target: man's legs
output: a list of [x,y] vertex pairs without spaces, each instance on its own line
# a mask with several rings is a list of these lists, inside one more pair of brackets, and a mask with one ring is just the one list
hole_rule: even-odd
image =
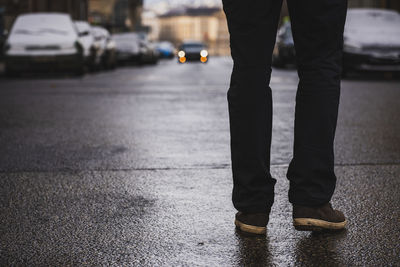
[[232,166],[234,186],[232,199],[236,210],[247,213],[268,213],[273,203],[274,197],[274,187],[276,180],[270,176],[270,153],[272,122],[272,97],[269,85],[271,73],[271,57],[275,41],[282,0],[254,0],[250,1],[236,0],[223,0],[225,15],[226,13],[230,35],[231,52],[234,64],[228,96],[231,140],[231,148]]
[[287,176],[290,181],[289,200],[292,204],[311,207],[320,206],[329,202],[335,189],[336,177],[334,171],[334,139],[337,120],[340,91],[340,80],[342,55],[343,33],[347,7],[347,0],[288,0],[288,4],[290,13],[298,66],[299,82],[296,100],[295,129],[294,156],[290,164]]

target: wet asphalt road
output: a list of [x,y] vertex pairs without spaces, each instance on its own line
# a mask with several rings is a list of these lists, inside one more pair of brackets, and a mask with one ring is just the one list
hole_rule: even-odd
[[296,232],[291,225],[291,206],[287,200],[288,182],[285,175],[292,151],[293,117],[297,76],[294,70],[274,70],[272,81],[274,100],[274,127],[272,149],[272,172],[277,181],[276,196],[266,237],[248,236],[236,231],[233,222],[235,211],[230,201],[231,185],[228,121],[226,94],[232,65],[229,58],[212,58],[208,65],[194,64],[179,65],[174,61],[164,61],[157,66],[121,68],[113,72],[90,74],[82,78],[23,78],[15,80],[0,78],[0,265],[50,266],[101,265],[126,266],[400,266],[400,81],[365,76],[343,81],[336,145],[338,185],[332,203],[343,210],[350,220],[347,230],[335,234]]

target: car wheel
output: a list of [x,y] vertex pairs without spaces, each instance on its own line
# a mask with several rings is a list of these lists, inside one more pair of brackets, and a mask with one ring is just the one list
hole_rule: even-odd
[[9,78],[14,78],[18,76],[18,73],[13,70],[9,69],[6,65],[5,70],[5,76]]
[[115,67],[115,65],[113,57],[111,54],[108,54],[105,59],[104,62],[104,68],[108,70],[114,69]]
[[156,65],[158,62],[158,58],[157,57],[153,57],[152,61],[151,62],[152,65]]
[[285,64],[283,60],[278,56],[273,56],[272,59],[272,66],[278,68],[285,68]]
[[111,61],[110,65],[110,69],[114,70],[114,68],[115,70],[117,66],[117,62],[115,58],[112,58]]

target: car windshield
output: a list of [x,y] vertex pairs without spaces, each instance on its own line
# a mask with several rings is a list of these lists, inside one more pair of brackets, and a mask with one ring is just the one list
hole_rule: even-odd
[[159,42],[157,46],[162,49],[173,49],[173,45],[171,43],[167,42]]
[[64,35],[71,35],[75,33],[72,23],[70,19],[67,15],[28,15],[20,16],[16,21],[14,25],[12,30],[12,34],[37,35],[49,34]]
[[203,44],[193,43],[187,43],[189,44],[184,44],[181,46],[183,50],[184,49],[198,49],[200,50],[204,48],[204,45]]
[[400,28],[400,14],[396,12],[392,11],[372,10],[354,10],[348,12],[346,23],[346,27],[369,28],[373,28],[392,27],[395,25]]

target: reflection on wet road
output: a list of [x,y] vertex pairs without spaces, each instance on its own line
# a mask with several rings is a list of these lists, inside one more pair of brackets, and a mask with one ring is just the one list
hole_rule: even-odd
[[288,183],[284,175],[292,153],[293,117],[297,77],[294,70],[274,70],[271,87],[274,95],[274,127],[272,149],[272,175],[277,178],[276,196],[266,237],[249,236],[235,230],[233,220],[235,211],[230,200],[231,186],[228,121],[226,95],[232,65],[228,58],[211,58],[209,63],[179,65],[173,60],[149,67],[126,67],[113,72],[92,74],[81,78],[65,78],[0,80],[0,265],[39,265],[190,266],[400,266],[400,225],[400,134],[398,101],[400,97],[399,80],[357,79],[343,81],[336,147],[338,185],[333,203],[342,209],[349,218],[349,229],[335,234],[296,232],[291,225],[291,207],[287,200]]

